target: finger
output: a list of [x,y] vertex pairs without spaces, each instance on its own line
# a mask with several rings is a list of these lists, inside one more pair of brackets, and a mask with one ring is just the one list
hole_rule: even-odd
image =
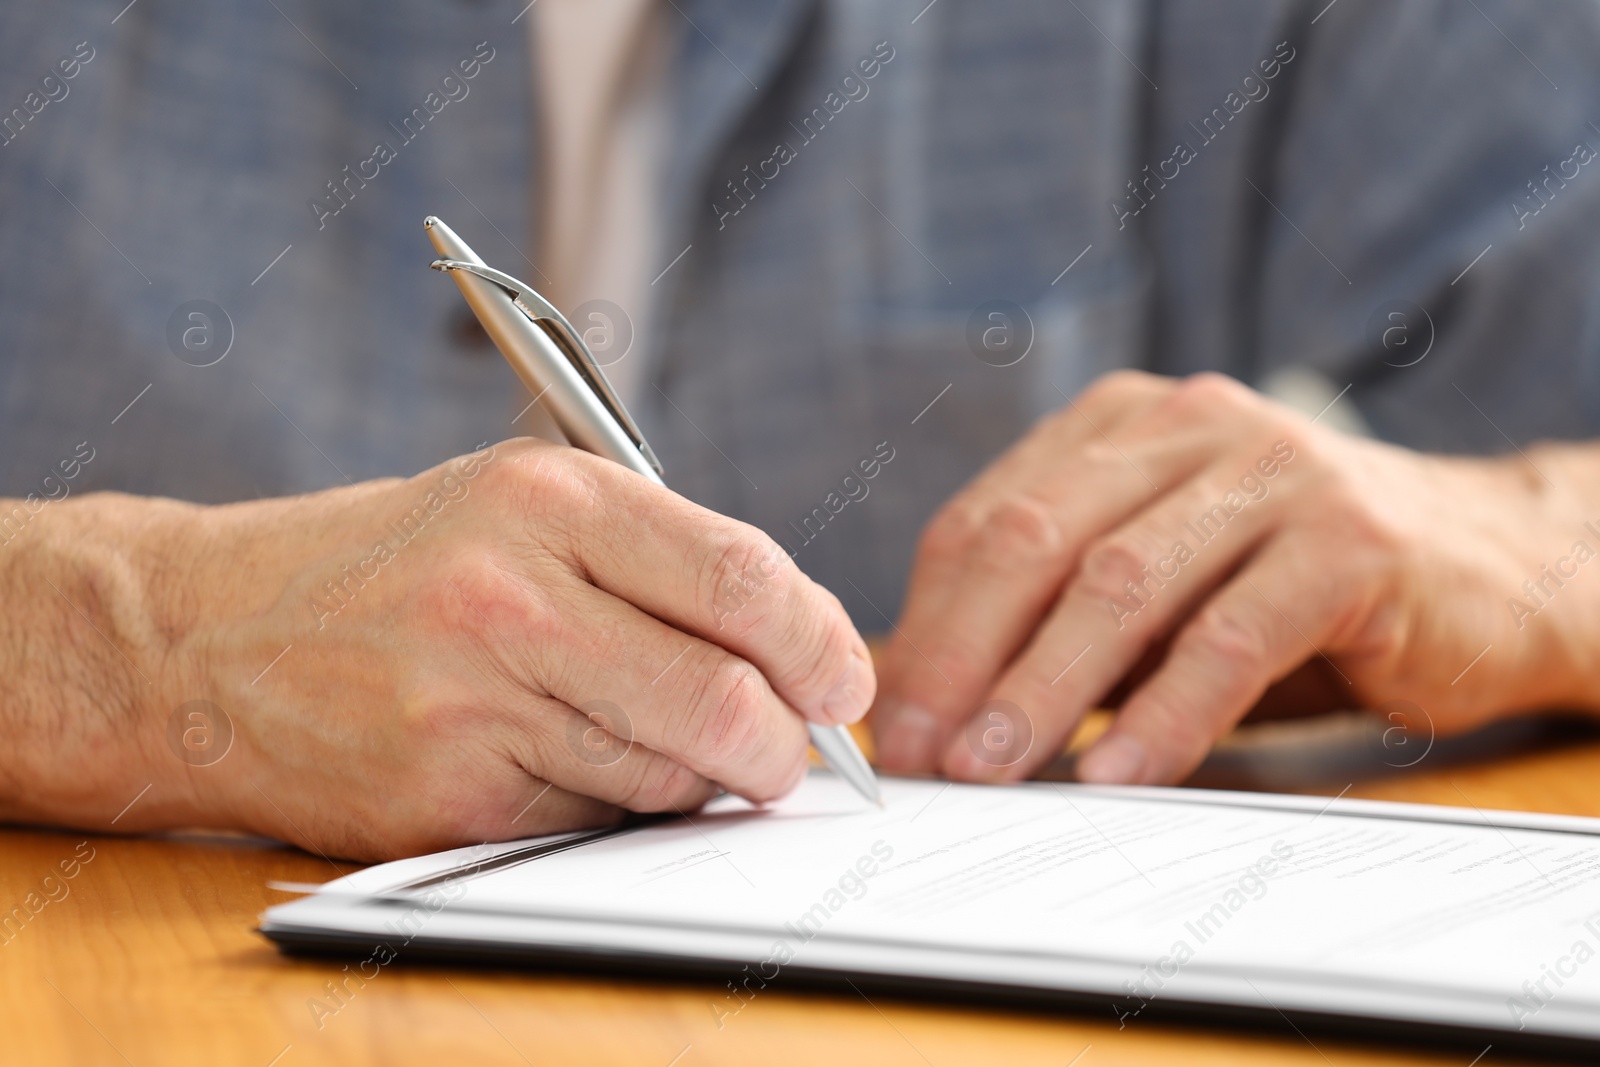
[[[903,713],[900,730],[884,731],[905,699],[900,685],[906,670],[925,660],[913,636],[937,633],[950,595],[969,564],[969,551],[999,502],[1025,493],[1060,470],[1066,458],[1087,441],[1099,440],[1133,414],[1157,402],[1174,387],[1170,380],[1130,370],[1105,376],[1062,411],[1038,427],[986,469],[945,506],[926,531],[915,558],[899,626],[886,653],[880,682],[883,699],[874,720],[882,750],[910,752],[925,749],[927,714],[917,707]],[[926,764],[933,756],[927,750],[921,758],[907,756],[907,764]],[[1026,528],[1028,516],[1022,515],[1019,524]]]
[[1247,716],[1251,722],[1316,716],[1346,708],[1350,698],[1349,687],[1328,663],[1319,656],[1313,656],[1293,672],[1273,684],[1251,708]]
[[565,547],[572,562],[598,587],[685,632],[715,644],[756,666],[785,702],[811,720],[827,724],[856,721],[865,713],[877,689],[868,649],[836,597],[803,574],[778,544],[754,527],[715,514],[614,464],[571,450],[554,450],[537,456],[534,482],[554,491],[546,497],[567,503]]
[[[1034,741],[1031,751],[1013,760],[999,760],[974,742],[972,729],[957,732],[944,753],[944,770],[955,778],[1003,781],[1023,777],[1053,759],[1086,710],[1106,695],[1138,662],[1151,646],[1160,641],[1278,525],[1280,512],[1266,482],[1250,475],[1252,463],[1231,458],[1215,465],[1155,502],[1086,549],[1077,572],[1045,624],[988,695],[991,701],[1006,701],[1028,715]],[[1254,488],[1255,500],[1239,488],[1242,477]]]
[[[626,815],[620,807],[590,795],[566,789],[537,776],[531,776],[518,788],[509,791],[503,801],[480,809],[472,815],[458,839],[448,843],[473,842],[494,842],[613,825]],[[449,845],[442,842],[422,851],[438,851]]]
[[[1176,442],[1144,454],[1143,465],[1156,481],[1130,476],[1125,456],[1105,449],[1059,461],[1051,478],[1056,499],[1022,493],[993,506],[981,531],[964,549],[963,564],[951,582],[938,615],[902,625],[906,641],[921,655],[906,662],[894,684],[894,694],[902,701],[899,721],[885,728],[880,757],[886,766],[915,770],[930,769],[1010,661],[1035,630],[1078,562],[1087,542],[1098,533],[1127,519],[1160,495],[1156,485],[1182,484],[1211,452],[1204,448],[1178,447]],[[920,720],[926,748],[919,752],[904,739]]]
[[895,640],[902,653],[891,693],[894,704],[884,703],[874,721],[879,761],[891,771],[928,772],[936,766],[938,753],[962,718],[969,714],[1000,668],[1019,648],[1057,594],[1070,566],[1057,516],[1037,499],[1021,498],[994,507],[981,531],[962,555],[950,559],[950,575],[939,579],[942,589],[918,591],[938,595],[943,605],[936,615],[910,603]]
[[521,709],[522,717],[537,717],[540,730],[514,730],[509,746],[512,755],[528,773],[545,778],[553,786],[635,812],[688,811],[697,809],[721,791],[717,784],[683,764],[649,747],[635,733],[632,716],[620,704],[604,699],[589,700],[577,708],[546,698],[531,709]]
[[[735,793],[757,802],[774,800],[790,792],[805,772],[809,739],[803,720],[779,696],[759,669],[718,645],[678,631],[612,596],[595,590],[584,614],[586,628],[573,631],[578,643],[568,651],[569,675],[558,683],[558,693],[573,702],[584,692],[615,695],[599,697],[629,710],[633,740]],[[589,711],[586,699],[574,705]]]
[[[324,824],[315,834],[333,855],[368,861],[381,861],[426,854],[478,843],[502,841],[616,824],[625,814],[621,808],[601,800],[556,786],[541,778],[531,777],[516,762],[493,758],[484,767],[469,799],[447,798],[422,786],[383,797],[380,808],[363,817],[327,825],[321,811],[310,814],[311,825]],[[287,818],[275,805],[266,811],[267,823],[256,828],[297,844],[308,841],[298,828],[307,824],[302,819],[276,825]]]
[[[586,763],[584,747],[604,741],[603,734],[586,734],[582,723],[551,717],[548,705],[534,703],[545,696],[589,715],[604,731],[655,752],[698,775],[750,799],[763,802],[784,795],[804,773],[808,741],[803,720],[775,693],[759,669],[716,645],[684,633],[604,591],[561,575],[541,574],[532,578],[483,563],[463,570],[454,584],[465,605],[453,613],[469,641],[492,651],[513,689],[522,691],[521,716],[513,727],[546,739],[536,757],[548,758],[549,774],[564,787],[597,790],[621,803],[646,804],[651,790],[661,788],[670,798],[692,794],[700,784],[644,757],[612,775]],[[530,595],[530,581],[540,582],[539,595]]]
[[1074,399],[1061,397],[1064,404],[964,487],[961,495],[980,510],[1006,498],[1016,490],[1039,484],[1040,475],[1059,470],[1063,458],[1085,445],[1099,442],[1111,448],[1109,435],[1169,397],[1181,385],[1177,380],[1137,371],[1120,371],[1103,376]]
[[1217,594],[1180,632],[1164,665],[1129,698],[1110,729],[1079,761],[1079,777],[1091,782],[1162,783],[1180,781],[1198,766],[1216,739],[1233,727],[1275,682],[1291,673],[1311,656],[1320,657],[1337,672],[1337,667],[1318,650],[1334,635],[1353,600],[1352,593],[1327,565],[1279,540]]

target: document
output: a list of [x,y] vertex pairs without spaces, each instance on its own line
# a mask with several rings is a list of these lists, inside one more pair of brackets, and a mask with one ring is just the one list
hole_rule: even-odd
[[591,960],[723,975],[737,996],[814,975],[844,975],[884,987],[941,985],[979,992],[1056,995],[1126,1026],[1163,1002],[1600,1040],[1600,820],[1378,802],[1208,791],[1031,783],[1002,787],[884,778],[885,809],[866,804],[838,778],[815,771],[795,794],[766,808],[724,796],[697,814],[620,829],[466,849],[369,868],[264,913],[262,932],[292,947],[337,945],[393,957],[428,948],[560,962]]

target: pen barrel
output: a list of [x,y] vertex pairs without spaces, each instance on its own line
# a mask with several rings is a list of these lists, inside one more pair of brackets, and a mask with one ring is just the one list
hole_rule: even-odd
[[826,763],[863,797],[881,805],[882,801],[881,790],[871,766],[851,735],[848,727],[842,725],[826,726],[809,722],[808,729],[811,742]]
[[[659,484],[665,484],[640,449],[599,401],[557,343],[536,321],[530,319],[497,284],[465,270],[454,270],[449,273],[488,334],[512,368],[574,447],[615,461]],[[438,253],[447,258],[483,265],[482,260],[443,223],[431,218],[427,229]]]
[[590,389],[549,334],[520,311],[492,283],[462,270],[451,273],[488,333],[517,374],[573,446],[623,464],[660,485],[662,480],[625,432],[603,407],[593,401]]

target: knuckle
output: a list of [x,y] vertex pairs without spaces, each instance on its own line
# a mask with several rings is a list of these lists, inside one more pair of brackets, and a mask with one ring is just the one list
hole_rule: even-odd
[[982,535],[985,559],[1003,566],[1019,563],[1036,563],[1054,558],[1062,552],[1064,536],[1054,515],[1045,503],[1027,496],[1011,497],[991,509]]
[[1094,411],[1109,405],[1118,405],[1130,398],[1136,398],[1166,381],[1158,376],[1137,370],[1119,369],[1103,375],[1083,391],[1079,399],[1079,405]]
[[1268,636],[1259,620],[1248,618],[1228,609],[1213,606],[1202,610],[1189,632],[1185,634],[1180,643],[1182,653],[1191,657],[1222,665],[1230,673],[1262,668],[1267,664],[1269,656]]
[[453,562],[449,571],[451,581],[414,583],[411,594],[415,618],[424,629],[431,627],[434,634],[455,634],[473,646],[482,644],[488,627],[473,609],[472,603],[490,601],[492,592],[497,590],[498,582],[479,556],[473,555]]
[[844,674],[857,646],[855,631],[842,605],[830,591],[817,586],[819,609],[803,622],[804,631],[791,642],[798,658],[792,670],[785,670],[785,684],[792,683],[802,693],[820,696]]
[[520,500],[531,511],[546,515],[556,508],[564,512],[569,509],[595,507],[601,494],[599,473],[586,455],[574,449],[538,442],[515,452],[496,475],[495,487],[503,490],[513,499]]
[[603,504],[602,484],[592,459],[577,450],[532,439],[520,439],[497,446],[495,461],[482,467],[477,477],[482,491],[472,494],[496,514],[520,525],[526,535],[559,557],[570,561],[577,558],[577,526]]
[[1253,402],[1255,394],[1241,383],[1230,377],[1216,372],[1202,372],[1185,378],[1178,383],[1168,400],[1168,404],[1174,411],[1190,417],[1215,417],[1233,414]]
[[944,631],[943,636],[929,645],[927,659],[917,655],[902,683],[906,695],[922,706],[937,713],[949,705],[951,689],[967,693],[988,679],[993,668],[970,638],[957,629]]
[[962,560],[983,531],[985,515],[979,508],[963,500],[954,500],[940,509],[924,530],[919,545],[919,555],[934,563],[954,563]]
[[623,790],[618,803],[631,811],[648,812],[680,808],[693,803],[702,791],[703,778],[688,767],[669,759],[639,761],[639,768]]
[[731,629],[736,635],[747,635],[774,617],[779,607],[786,602],[798,571],[783,550],[769,537],[757,529],[741,525],[721,538],[709,553],[699,580],[702,602],[709,604],[718,629]]
[[724,654],[715,664],[701,674],[694,699],[690,703],[689,712],[694,718],[689,734],[688,746],[690,758],[704,766],[719,766],[735,763],[758,745],[763,714],[766,683],[759,671],[749,663]]
[[1143,555],[1131,541],[1121,537],[1114,536],[1095,541],[1086,551],[1073,585],[1079,594],[1093,600],[1126,598],[1130,586],[1138,586],[1148,564]]
[[529,439],[517,439],[498,446],[498,457],[502,461],[488,464],[480,472],[479,480],[498,494],[523,486],[527,483],[529,468],[537,465],[538,459],[546,450],[542,443]]
[[449,581],[418,583],[416,594],[421,599],[419,617],[435,619],[447,632],[465,637],[473,646],[494,646],[501,643],[497,629],[510,633],[534,633],[540,636],[555,637],[552,628],[556,621],[540,611],[521,585],[486,552],[474,551],[457,558],[449,572]]
[[1076,451],[1076,460],[1083,465],[1091,476],[1099,478],[1106,475],[1121,476],[1128,473],[1128,458],[1126,453],[1121,451],[1109,441],[1097,435],[1094,439],[1078,444]]

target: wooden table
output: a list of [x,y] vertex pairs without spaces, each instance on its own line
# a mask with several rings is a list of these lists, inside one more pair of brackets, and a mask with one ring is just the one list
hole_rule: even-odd
[[[775,986],[719,1028],[711,1007],[720,993],[709,984],[618,981],[574,976],[391,965],[321,1020],[311,1005],[342,972],[339,962],[286,958],[252,930],[259,912],[287,897],[266,887],[268,880],[323,881],[335,874],[326,860],[257,840],[189,836],[123,839],[23,829],[0,830],[0,910],[22,902],[62,860],[94,850],[61,899],[47,903],[0,947],[0,1064],[236,1064],[289,1067],[317,1064],[628,1064],[646,1067],[698,1067],[711,1064],[868,1063],[881,1067],[1004,1063],[1088,1067],[1122,1064],[1256,1064],[1435,1063],[1466,1067],[1473,1051],[1386,1047],[1318,1036],[1313,1044],[1286,1025],[1255,1032],[1137,1022],[1120,1031],[1112,1018],[978,1008],[891,998],[810,994]],[[1526,738],[1492,736],[1476,747],[1522,746],[1519,754],[1465,762],[1441,748],[1404,775],[1355,781],[1346,795],[1600,816],[1600,742],[1591,735],[1528,751]],[[1285,754],[1337,750],[1323,727],[1274,725],[1241,732],[1208,766],[1247,774],[1285,766]],[[1296,773],[1313,792],[1340,793],[1339,773],[1319,781],[1302,760]],[[1480,1067],[1513,1061],[1491,1049]]]

